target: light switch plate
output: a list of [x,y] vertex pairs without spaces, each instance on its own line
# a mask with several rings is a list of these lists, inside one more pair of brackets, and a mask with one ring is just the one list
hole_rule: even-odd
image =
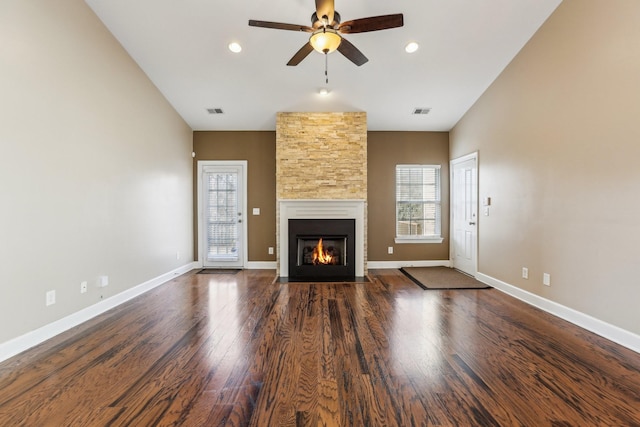
[[98,287],[105,287],[109,285],[109,277],[105,275],[106,276],[99,276],[98,279]]
[[48,306],[52,305],[56,303],[56,292],[55,290],[51,290],[46,292],[46,306]]
[[252,212],[254,216],[255,215],[260,215],[260,208],[253,208]]

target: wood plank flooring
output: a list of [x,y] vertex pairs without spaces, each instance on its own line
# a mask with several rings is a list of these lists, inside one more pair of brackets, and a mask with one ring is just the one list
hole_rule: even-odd
[[0,364],[0,426],[491,426],[640,426],[640,355],[522,303],[494,289],[424,291],[397,270],[370,270],[370,283],[275,283],[273,270],[247,270],[234,275],[211,275],[188,273],[46,343]]

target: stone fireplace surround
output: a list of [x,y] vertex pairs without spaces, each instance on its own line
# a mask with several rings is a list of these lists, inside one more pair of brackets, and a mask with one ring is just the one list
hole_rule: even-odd
[[288,219],[355,219],[355,273],[357,277],[365,277],[365,200],[331,200],[315,199],[313,200],[279,200],[279,227],[278,268],[280,277],[288,277],[289,267],[289,238]]

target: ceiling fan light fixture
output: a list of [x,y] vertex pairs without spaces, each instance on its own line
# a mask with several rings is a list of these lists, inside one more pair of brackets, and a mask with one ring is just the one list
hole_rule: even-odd
[[323,28],[316,31],[310,36],[309,42],[313,48],[317,51],[321,53],[327,54],[335,51],[339,46],[342,40],[341,36],[337,32],[336,30],[329,28]]

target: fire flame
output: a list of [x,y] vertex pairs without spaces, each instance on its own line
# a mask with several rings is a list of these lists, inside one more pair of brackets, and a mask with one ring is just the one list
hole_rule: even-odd
[[318,243],[316,247],[314,247],[312,256],[313,256],[313,265],[324,264],[331,264],[335,263],[334,258],[331,254],[324,250],[322,242],[322,238],[320,238]]

